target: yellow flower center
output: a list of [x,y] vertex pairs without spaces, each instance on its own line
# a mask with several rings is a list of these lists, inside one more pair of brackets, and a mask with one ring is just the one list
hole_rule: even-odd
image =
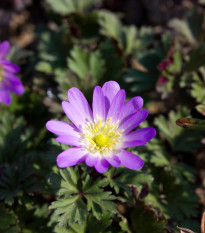
[[95,142],[97,146],[101,147],[106,146],[106,145],[108,142],[108,137],[104,134],[100,134],[98,135],[94,138],[94,142]]
[[92,123],[88,123],[82,127],[82,133],[81,135],[82,143],[85,149],[86,149],[93,154],[102,155],[102,156],[111,154],[116,152],[119,148],[121,140],[120,141],[122,134],[123,130],[119,130],[119,121],[115,122],[116,123],[111,123],[112,119],[110,118],[105,122],[98,118],[97,122],[96,120]]

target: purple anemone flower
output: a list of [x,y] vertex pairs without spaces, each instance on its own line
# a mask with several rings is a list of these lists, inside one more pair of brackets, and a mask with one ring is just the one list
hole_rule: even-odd
[[20,71],[20,69],[17,65],[13,64],[9,61],[3,58],[9,53],[10,47],[10,46],[9,42],[5,41],[1,43],[0,44],[0,102],[4,102],[7,106],[8,105],[11,103],[11,96],[9,92],[13,92],[18,95],[22,94],[24,92],[24,88],[21,82],[17,76],[14,74]]
[[68,90],[68,98],[69,102],[63,101],[62,104],[63,109],[67,116],[74,125],[63,122],[52,120],[47,122],[46,126],[48,130],[60,136],[55,139],[61,143],[73,146],[57,156],[57,165],[61,168],[72,166],[84,161],[87,166],[94,167],[99,173],[103,173],[108,170],[109,164],[114,167],[124,166],[130,169],[140,169],[144,164],[143,160],[138,156],[130,152],[125,150],[126,148],[146,145],[147,141],[151,140],[155,136],[156,132],[154,128],[149,127],[133,131],[141,122],[145,120],[148,115],[148,110],[141,110],[143,103],[143,99],[139,96],[133,98],[124,104],[126,95],[125,90],[121,89],[118,83],[114,81],[109,81],[104,84],[102,88],[98,86],[95,87],[93,95],[92,111],[86,99],[80,90],[74,87]]

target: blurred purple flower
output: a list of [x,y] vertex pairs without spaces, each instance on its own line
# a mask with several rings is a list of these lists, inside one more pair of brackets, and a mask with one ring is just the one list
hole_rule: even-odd
[[10,49],[10,45],[9,42],[5,41],[1,43],[0,44],[0,102],[4,102],[7,106],[8,105],[11,103],[11,97],[9,91],[13,92],[18,95],[22,94],[24,92],[24,88],[21,82],[17,76],[14,74],[20,71],[20,69],[17,65],[13,64],[9,61],[3,58],[8,54],[8,53]]
[[47,122],[46,126],[48,130],[60,136],[55,139],[59,142],[68,145],[75,146],[59,154],[57,158],[57,163],[60,168],[72,166],[84,161],[87,166],[94,167],[99,173],[103,173],[108,170],[109,164],[114,167],[118,167],[122,165],[130,169],[139,169],[145,164],[141,158],[134,154],[125,150],[126,148],[146,145],[147,141],[151,140],[155,136],[156,132],[154,128],[149,127],[133,131],[139,124],[145,120],[148,114],[148,110],[141,110],[143,103],[143,99],[139,96],[133,98],[124,104],[126,94],[124,90],[120,88],[119,84],[114,81],[109,81],[104,84],[102,88],[100,86],[96,86],[93,94],[92,111],[86,99],[79,89],[74,87],[68,90],[68,98],[69,102],[63,101],[62,104],[63,109],[67,116],[75,125],[53,120]]

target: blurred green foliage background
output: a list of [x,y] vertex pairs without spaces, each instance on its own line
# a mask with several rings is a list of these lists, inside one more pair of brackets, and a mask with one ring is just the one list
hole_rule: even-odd
[[[8,58],[21,67],[20,77],[26,89],[23,96],[12,96],[12,102],[10,106],[1,105],[0,112],[0,232],[9,233],[21,232],[26,233],[52,232],[61,233],[115,233],[123,232],[145,233],[178,232],[176,226],[181,226],[199,232],[201,215],[205,208],[205,131],[184,129],[176,125],[177,119],[187,117],[196,118],[202,122],[205,117],[205,1],[176,1],[126,1],[82,0],[49,0],[39,1],[25,0],[17,1],[13,0],[0,2],[0,14],[2,18],[0,33],[1,40],[9,40],[13,45]],[[70,87],[79,87],[91,104],[93,87],[109,80],[115,80],[127,91],[127,99],[138,95],[144,98],[145,103],[144,108],[150,111],[148,119],[139,127],[154,126],[158,135],[144,147],[131,148],[132,152],[140,155],[145,161],[145,167],[139,171],[132,171],[125,168],[111,169],[102,175],[82,164],[73,168],[58,169],[55,161],[57,154],[68,147],[56,142],[51,134],[47,132],[45,125],[48,120],[54,119],[67,121],[61,107],[61,102],[67,99],[67,92]]]

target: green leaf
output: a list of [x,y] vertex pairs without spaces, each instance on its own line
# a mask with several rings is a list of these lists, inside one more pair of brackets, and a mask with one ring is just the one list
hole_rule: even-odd
[[161,115],[155,119],[155,125],[157,125],[160,131],[160,134],[164,136],[169,142],[171,146],[173,151],[189,151],[187,152],[193,151],[200,147],[201,144],[200,141],[202,134],[197,131],[191,131],[181,128],[177,126],[176,122],[178,119],[188,115],[188,111],[185,109],[181,109],[177,112],[175,112],[171,111],[169,114],[169,118],[168,123],[165,117]]
[[84,171],[84,173],[80,175],[77,166],[76,169],[70,168],[60,170],[60,175],[58,178],[57,184],[59,185],[58,196],[57,201],[53,202],[49,209],[55,209],[54,214],[58,216],[58,221],[60,226],[71,225],[75,223],[82,225],[85,223],[89,210],[99,221],[102,217],[104,212],[107,211],[111,213],[115,210],[115,206],[113,202],[114,198],[111,194],[111,192],[103,191],[103,187],[107,185],[106,179],[100,179],[93,181],[91,177]]
[[54,12],[62,14],[62,15],[66,15],[76,11],[76,7],[74,3],[74,1],[70,0],[61,0],[57,2],[54,0],[47,0],[45,1],[49,4],[51,8]]
[[105,71],[105,62],[100,52],[98,51],[92,52],[82,48],[78,46],[74,46],[73,50],[71,52],[71,56],[68,60],[68,66],[70,70],[76,74],[79,78],[80,83],[82,83],[82,87],[84,87],[88,85],[92,87],[93,86],[101,79]]
[[167,155],[166,151],[157,151],[159,152],[155,153],[155,155],[151,157],[151,161],[154,165],[155,163],[155,166],[161,167],[168,166],[170,162],[168,154]]
[[28,58],[30,58],[33,54],[33,52],[31,51],[26,50],[21,48],[17,46],[11,46],[11,48],[8,55],[7,54],[7,59],[11,61],[12,63],[17,64],[25,64],[27,62]]
[[92,77],[98,80],[103,74],[104,70],[104,61],[101,56],[99,51],[94,52],[90,52],[87,50],[80,48],[82,47],[75,46],[71,52],[71,58],[68,59],[68,65],[69,69],[78,75],[80,79],[85,79],[86,77],[87,76],[92,75]]
[[111,215],[108,211],[108,213],[104,214],[101,219],[102,220],[97,220],[96,218],[91,215],[88,216],[87,223],[87,232],[91,233],[95,233],[97,232],[102,233],[100,232],[105,232],[105,231],[111,224],[112,222]]
[[120,38],[121,30],[121,23],[117,16],[111,12],[105,10],[101,10],[100,12],[99,10],[99,23],[101,27],[101,29],[100,31],[102,35],[113,38],[117,40],[121,39]]
[[141,191],[144,184],[149,184],[153,181],[153,177],[152,176],[145,173],[142,173],[142,171],[133,171],[126,168],[123,168],[121,167],[117,169],[112,168],[104,175],[106,175],[109,183],[112,188],[114,188],[115,192],[118,194],[123,191],[125,191],[130,197],[133,196],[131,185],[136,187],[139,196],[140,192]]
[[[141,206],[137,206],[133,212],[132,211],[131,218],[132,224],[136,232],[145,233],[149,233],[147,232],[154,233],[164,233],[165,231],[165,221],[163,220],[158,219],[156,215],[155,215],[153,211],[146,209]],[[150,224],[147,224],[148,223]]]
[[[205,72],[204,68],[202,69],[201,67],[202,78],[201,78],[199,74],[195,72],[193,73],[192,74],[192,83],[191,88],[192,86],[191,94],[197,101],[203,104],[205,103],[205,94],[204,90],[205,86]],[[198,60],[200,60],[199,58]]]
[[138,71],[140,70],[134,69],[129,69],[124,76],[124,78],[125,82],[131,86],[130,88],[131,92],[137,92],[137,93],[145,91],[150,89],[154,87],[156,84],[158,77],[148,72]]
[[91,44],[95,44],[99,38],[99,31],[98,16],[98,12],[96,11],[92,11],[90,12],[86,12],[86,14],[76,14],[70,15],[70,27],[74,26],[76,30],[77,31],[72,32],[72,29],[71,32],[75,38],[76,34],[78,35],[76,36],[80,37],[81,42],[84,46],[88,46]]
[[13,226],[17,224],[17,218],[14,214],[9,212],[9,210],[7,210],[1,203],[0,205],[0,231],[6,233],[14,233],[19,231],[20,230],[17,226]]
[[189,61],[188,62],[186,66],[186,70],[189,72],[191,71],[195,71],[199,69],[199,68],[205,64],[205,44],[201,44],[201,45],[196,48],[196,49],[191,52]]
[[122,48],[124,48],[124,53],[128,55],[132,53],[136,46],[137,30],[135,26],[131,26],[127,27],[124,27],[124,28],[122,36]]
[[126,218],[122,218],[122,222],[121,220],[119,224],[120,226],[123,231],[124,232],[128,233],[132,233],[130,229],[129,228],[128,222]]
[[124,78],[125,82],[129,84],[131,92],[141,92],[146,91],[155,87],[160,74],[157,68],[161,60],[160,55],[159,55],[157,50],[152,50],[148,52],[144,52],[137,61],[138,64],[143,67],[143,70],[136,68],[127,69],[126,74],[125,72]]
[[43,72],[47,74],[52,74],[53,70],[53,69],[50,63],[42,61],[40,62],[36,65],[36,70],[40,72]]
[[202,104],[198,105],[195,107],[198,112],[205,116],[205,104]]
[[172,55],[173,57],[173,63],[168,66],[168,72],[170,72],[174,75],[179,74],[181,72],[182,68],[182,56],[181,51],[177,49],[177,50],[174,51]]
[[137,58],[141,57],[144,53],[145,49],[152,44],[153,44],[154,40],[154,32],[152,27],[150,27],[142,26],[139,30],[136,38],[135,45],[136,48],[135,55]]
[[109,80],[108,77],[112,77],[112,80],[119,80],[122,76],[124,69],[123,58],[122,56],[118,54],[118,51],[116,47],[112,41],[110,40],[105,40],[104,42],[100,44],[99,49],[105,61],[105,68],[106,66],[104,77]]
[[[198,197],[194,194],[193,189],[193,183],[187,182],[189,178],[186,172],[190,172],[186,167],[182,167],[179,164],[178,167],[172,166],[171,170],[163,169],[164,168],[159,168],[153,171],[155,179],[151,186],[150,193],[145,198],[147,202],[152,203],[153,206],[161,211],[167,219],[168,219],[174,216],[177,221],[177,224],[182,223],[186,218],[190,218],[197,215],[197,201]],[[179,179],[179,173],[183,171],[184,174]],[[176,172],[174,171],[179,170]]]
[[92,5],[100,2],[101,0],[66,0],[58,0],[58,2],[57,2],[54,0],[46,0],[46,1],[50,6],[53,11],[62,15],[67,15],[76,12],[82,12],[84,11]]
[[58,216],[59,225],[62,226],[69,224],[71,225],[76,222],[78,222],[79,225],[82,225],[85,221],[87,214],[88,214],[86,206],[80,198],[79,196],[75,195],[76,196],[63,198],[51,204],[50,209],[56,209],[55,212],[56,216],[57,214]]
[[30,194],[38,190],[40,190],[39,182],[36,178],[32,176],[34,172],[32,168],[32,158],[29,156],[25,156],[22,158],[16,163],[12,165],[6,164],[4,164],[4,172],[0,180],[0,200],[4,200],[4,202],[11,205],[13,202],[15,197],[19,197],[23,195],[24,194]]
[[115,206],[113,202],[111,201],[115,199],[111,194],[112,193],[107,191],[102,192],[101,186],[102,187],[106,186],[107,183],[105,179],[100,180],[100,179],[97,180],[93,183],[91,183],[91,177],[88,175],[87,175],[85,180],[83,183],[83,188],[85,195],[86,200],[87,198],[87,204],[88,210],[92,210],[93,215],[98,219],[101,219],[101,217],[104,211],[107,211],[111,213],[114,212],[115,208]]
[[199,42],[203,42],[204,40],[204,32],[203,28],[204,20],[204,16],[203,11],[200,11],[200,9],[196,7],[194,7],[190,9],[186,15],[186,18],[183,20],[176,19],[172,19],[169,24],[169,26],[175,30],[181,37],[182,42],[187,43],[187,42],[192,46],[196,46]]
[[[23,130],[23,126],[25,125],[25,122],[22,117],[17,118],[9,112],[4,111],[0,111],[0,116],[1,114],[0,121],[0,147],[4,146],[5,145],[6,137],[9,137],[8,141],[10,143],[15,140],[20,138],[19,135],[21,135]],[[1,152],[1,156],[0,157],[3,157]],[[10,135],[11,133],[15,135]],[[18,138],[16,137],[18,134]],[[17,132],[17,133],[14,132],[18,131]],[[7,156],[8,158],[8,153]],[[1,162],[3,162],[2,160]],[[11,144],[10,145],[11,147]]]
[[54,72],[59,69],[66,69],[66,58],[68,55],[71,48],[71,40],[66,39],[69,37],[70,39],[70,32],[67,27],[66,28],[63,24],[60,28],[59,26],[55,31],[53,31],[46,27],[43,27],[37,31],[37,34],[40,39],[40,42],[38,46],[38,52],[39,58],[36,67],[38,71],[53,75]]
[[187,26],[187,22],[176,18],[172,19],[169,23],[169,27],[173,28],[177,33],[181,35],[183,40],[186,41],[187,41],[191,44],[196,44],[196,41],[189,26],[188,24]]
[[100,31],[101,34],[109,38],[111,38],[117,41],[119,47],[125,55],[129,55],[133,53],[134,53],[138,54],[139,50],[143,50],[146,47],[153,42],[153,32],[151,28],[147,28],[143,27],[138,31],[136,27],[131,25],[132,26],[123,26],[120,21],[118,17],[113,13],[106,10],[102,10],[100,11],[99,12],[99,21],[98,19],[101,28]]

